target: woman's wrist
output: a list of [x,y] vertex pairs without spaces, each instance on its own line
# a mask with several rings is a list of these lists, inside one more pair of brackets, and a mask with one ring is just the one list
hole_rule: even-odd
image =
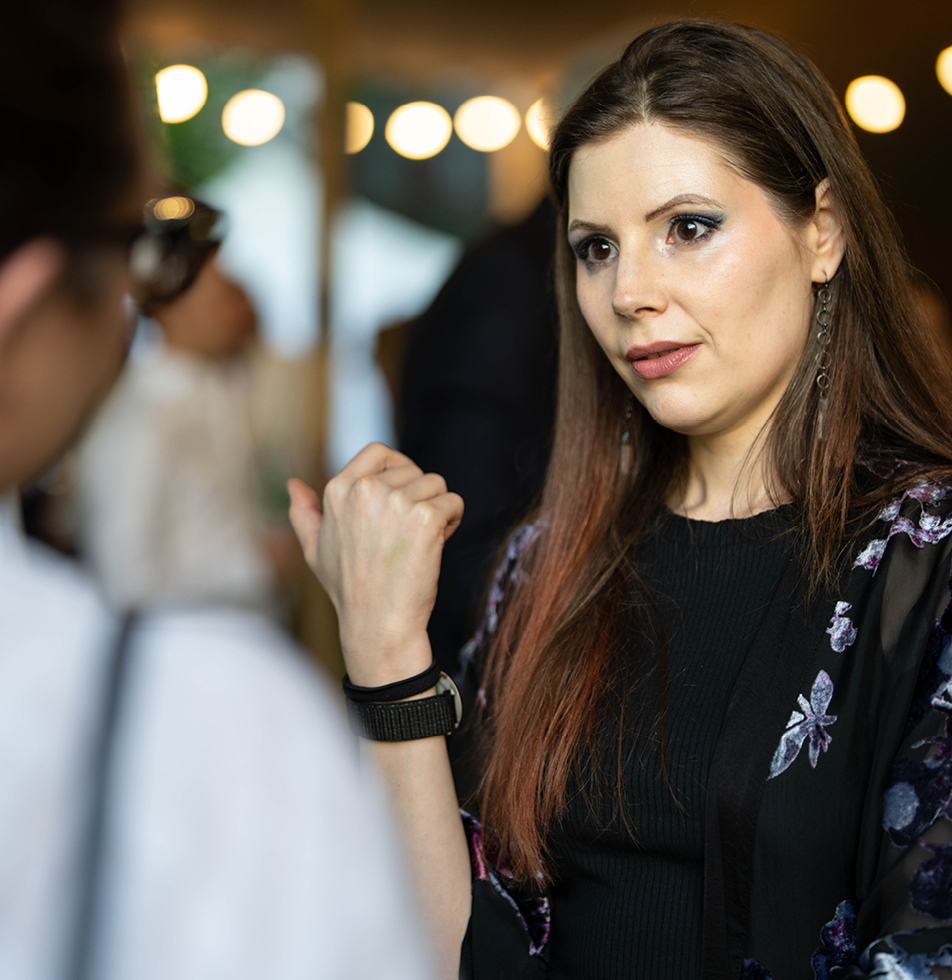
[[401,641],[387,640],[372,644],[367,638],[350,644],[342,638],[343,655],[349,679],[355,686],[372,688],[395,683],[419,674],[430,666],[433,660],[431,647],[425,631],[422,636],[409,637]]

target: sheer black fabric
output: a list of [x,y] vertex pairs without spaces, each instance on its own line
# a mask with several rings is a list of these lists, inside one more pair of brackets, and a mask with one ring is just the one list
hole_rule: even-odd
[[[752,980],[874,976],[926,979],[952,965],[952,614],[949,610],[952,494],[944,487],[923,485],[884,509],[872,531],[849,555],[838,592],[806,597],[796,562],[787,564],[732,686],[707,775],[702,858],[704,883],[700,922],[673,921],[658,926],[685,938],[701,930],[699,976]],[[574,962],[571,973],[560,974],[560,885],[541,898],[519,887],[494,860],[491,832],[467,820],[474,863],[473,917],[464,962],[473,977],[612,977]],[[491,595],[487,619],[463,655],[468,689],[478,692],[480,659],[509,582],[517,583],[520,558],[536,530],[523,528],[514,538]],[[454,750],[461,789],[472,782],[473,757],[468,777],[463,741]],[[696,896],[682,905],[697,909]]]

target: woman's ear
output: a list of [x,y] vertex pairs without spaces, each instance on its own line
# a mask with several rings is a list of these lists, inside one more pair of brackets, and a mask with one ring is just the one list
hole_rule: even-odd
[[44,237],[30,240],[16,249],[0,262],[0,357],[8,339],[25,316],[54,286],[65,268],[66,258],[63,246],[53,238]]
[[831,193],[829,178],[825,178],[816,187],[816,208],[807,230],[807,241],[812,257],[811,279],[815,282],[821,283],[834,277],[842,260],[845,248],[845,241],[842,224]]

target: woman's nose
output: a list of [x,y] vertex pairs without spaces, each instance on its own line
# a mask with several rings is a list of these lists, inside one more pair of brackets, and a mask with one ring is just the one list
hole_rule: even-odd
[[612,301],[612,308],[615,315],[628,319],[663,312],[667,305],[663,276],[650,255],[640,255],[630,253],[618,257]]

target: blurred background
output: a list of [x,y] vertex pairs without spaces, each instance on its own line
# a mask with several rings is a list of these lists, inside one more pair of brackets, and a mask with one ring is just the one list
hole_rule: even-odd
[[[427,468],[440,468],[467,500],[471,533],[445,571],[447,591],[460,594],[435,616],[438,655],[448,659],[472,622],[481,580],[502,530],[529,503],[544,470],[555,340],[547,277],[552,218],[543,206],[546,132],[562,106],[640,30],[678,16],[716,16],[776,31],[817,62],[851,110],[858,138],[893,206],[921,280],[922,300],[939,331],[949,332],[946,296],[952,295],[952,227],[945,211],[952,156],[952,5],[944,0],[707,2],[496,0],[129,0],[124,38],[147,128],[168,197],[196,197],[224,213],[224,237],[215,266],[244,296],[256,324],[245,399],[258,519],[284,531],[284,479],[293,472],[319,486],[369,440],[402,445]],[[333,613],[317,585],[278,542],[262,548],[287,597],[277,614],[333,673],[341,673]],[[45,480],[42,534],[82,553],[84,505],[73,500],[75,477],[58,473]],[[144,321],[131,364],[148,364],[158,327]],[[461,442],[469,455],[457,466],[450,457]]]

